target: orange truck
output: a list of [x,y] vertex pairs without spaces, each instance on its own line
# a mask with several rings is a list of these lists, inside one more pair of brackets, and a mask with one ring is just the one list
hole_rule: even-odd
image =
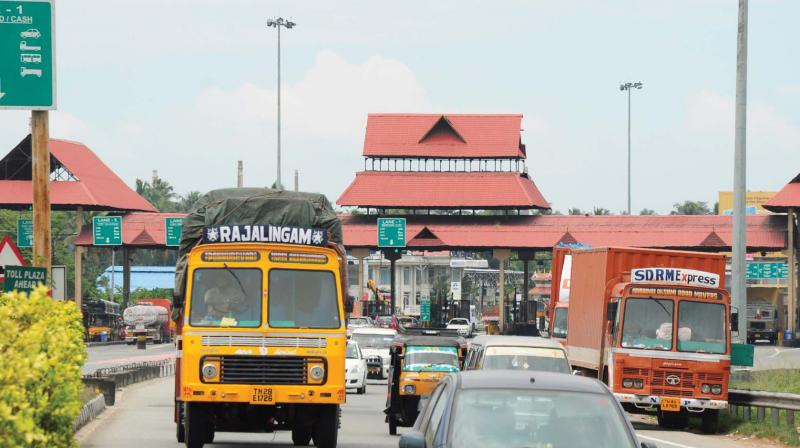
[[719,410],[727,408],[731,345],[729,335],[730,297],[724,288],[725,256],[716,254],[680,251],[610,247],[593,249],[555,249],[553,255],[553,277],[550,310],[551,334],[566,346],[573,369],[603,380],[629,412],[656,411],[660,426],[672,428],[686,427],[690,416],[701,416],[703,432],[715,433],[719,425]]

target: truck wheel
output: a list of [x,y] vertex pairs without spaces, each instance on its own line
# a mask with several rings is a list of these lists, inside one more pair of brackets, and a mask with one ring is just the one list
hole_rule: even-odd
[[310,443],[312,437],[310,428],[306,426],[301,427],[292,429],[292,441],[295,446],[308,446]]
[[718,432],[720,424],[719,417],[719,410],[706,409],[702,414],[701,427],[702,432],[706,434],[714,434]]
[[178,414],[178,420],[176,424],[176,438],[178,443],[184,443],[185,439],[184,413],[184,412],[182,403],[175,403],[179,407]]
[[185,403],[185,415],[184,419],[185,423],[185,444],[187,448],[202,448],[206,441],[208,435],[207,431],[208,421],[206,410],[202,403]]
[[338,439],[339,415],[339,405],[320,405],[320,409],[318,413],[317,420],[312,424],[311,432],[314,444],[318,448],[336,448]]
[[397,422],[394,417],[390,416],[389,416],[388,420],[389,426],[389,431],[390,435],[396,435],[397,433]]

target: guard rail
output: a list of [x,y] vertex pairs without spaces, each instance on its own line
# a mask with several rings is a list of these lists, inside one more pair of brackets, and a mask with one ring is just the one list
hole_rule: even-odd
[[756,421],[763,422],[766,418],[767,409],[769,409],[771,421],[773,425],[778,426],[781,424],[781,413],[785,414],[786,425],[793,426],[795,421],[795,412],[800,410],[800,394],[795,394],[745,390],[729,389],[729,409],[731,414],[747,420],[751,420],[753,415],[752,408],[755,408]]

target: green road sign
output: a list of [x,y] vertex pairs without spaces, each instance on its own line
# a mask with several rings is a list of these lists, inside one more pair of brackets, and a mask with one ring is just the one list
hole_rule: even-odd
[[20,218],[17,222],[17,246],[29,248],[33,246],[33,224],[32,219],[28,218]]
[[406,247],[406,218],[378,218],[378,247]]
[[5,266],[5,273],[4,288],[5,292],[10,292],[15,290],[23,292],[30,292],[41,283],[47,285],[46,268],[40,267],[16,266]]
[[184,218],[180,217],[165,217],[166,238],[165,245],[168,246],[179,246],[180,242],[183,222]]
[[119,216],[97,216],[93,218],[93,245],[98,246],[105,246],[122,245],[122,218]]
[[749,280],[764,279],[784,279],[788,277],[788,267],[787,263],[777,262],[751,262],[747,264],[746,278]]
[[52,0],[0,0],[0,109],[29,109],[40,110],[56,108],[55,84],[54,11]]
[[431,320],[430,311],[430,304],[431,306],[430,298],[426,296],[422,296],[420,299],[420,320],[424,322],[428,322]]

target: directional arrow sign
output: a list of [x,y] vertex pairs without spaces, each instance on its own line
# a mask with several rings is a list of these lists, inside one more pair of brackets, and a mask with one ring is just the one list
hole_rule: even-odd
[[43,110],[56,109],[55,92],[54,10],[52,0],[0,0],[0,83],[0,109],[20,109]]

